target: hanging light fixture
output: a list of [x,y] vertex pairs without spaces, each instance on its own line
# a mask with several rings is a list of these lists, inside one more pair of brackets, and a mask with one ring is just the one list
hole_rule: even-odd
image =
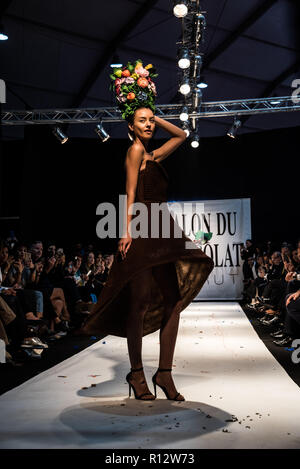
[[68,140],[68,136],[65,135],[62,131],[60,127],[54,127],[52,131],[52,132],[57,139],[62,144],[66,143]]
[[119,55],[117,54],[115,54],[112,59],[112,63],[110,65],[111,68],[122,68],[123,64],[120,61]]
[[193,79],[199,79],[201,74],[201,70],[203,62],[201,55],[197,54],[199,55],[195,55],[194,61],[193,74]]
[[202,99],[202,90],[197,87],[193,90],[192,97],[192,104],[194,111],[198,111],[200,107]]
[[96,126],[95,131],[100,138],[101,138],[102,142],[103,142],[107,141],[110,137],[110,136],[105,130],[102,125],[102,123],[101,123]]
[[241,127],[242,123],[240,120],[235,117],[234,122],[232,126],[228,132],[227,133],[228,136],[232,138],[236,138],[237,132],[240,127]]
[[4,24],[0,24],[0,40],[5,41],[3,40],[8,40],[8,37],[6,33],[5,34],[5,29],[3,25]]
[[190,67],[190,56],[188,48],[184,47],[183,47],[179,50],[178,57],[178,66],[182,69],[186,69]]
[[199,144],[200,138],[198,134],[194,133],[192,136],[191,141],[191,146],[194,148],[198,148],[199,146]]
[[174,6],[173,11],[174,15],[178,18],[182,18],[186,16],[188,12],[187,0],[175,0],[174,2]]
[[190,134],[190,127],[188,122],[186,121],[185,121],[182,126],[182,128],[186,134],[187,136],[188,138]]
[[183,95],[187,95],[189,94],[191,89],[190,87],[189,78],[186,76],[184,76],[182,81],[180,85],[180,91]]
[[189,118],[188,110],[187,106],[184,106],[181,111],[180,118],[180,119],[182,122],[186,122]]

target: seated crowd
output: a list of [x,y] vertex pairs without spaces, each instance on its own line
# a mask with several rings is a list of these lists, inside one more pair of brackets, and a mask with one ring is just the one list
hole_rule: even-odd
[[251,240],[246,240],[246,246],[241,247],[241,256],[243,260],[244,289],[243,294],[246,308],[254,312],[260,322],[266,327],[277,326],[270,333],[274,343],[279,346],[290,346],[295,338],[300,338],[300,239],[295,246],[283,241],[279,251],[269,242],[263,246],[255,247]]
[[[28,245],[11,238],[0,241],[0,337],[6,345],[6,353],[7,361],[14,361],[40,358],[43,350],[49,347],[52,341],[58,340],[80,326],[90,312],[105,283],[114,258],[113,254],[103,254],[95,250],[94,246],[90,244],[85,248],[79,242],[67,253],[50,242],[35,241]],[[284,241],[279,252],[269,241],[266,245],[256,246],[248,239],[246,245],[241,247],[241,257],[243,261],[244,290],[243,295],[245,306],[259,316],[259,320],[265,327],[276,326],[277,330],[270,333],[275,344],[281,346],[289,346],[295,338],[300,338],[300,239],[295,247]]]
[[79,328],[84,320],[90,313],[105,283],[114,258],[113,254],[104,254],[95,250],[94,246],[90,244],[85,248],[79,242],[68,253],[51,242],[45,244],[41,241],[35,241],[28,245],[8,238],[0,242],[0,337],[6,345],[6,361],[40,358],[42,351],[47,348],[51,342],[60,339],[73,329]]

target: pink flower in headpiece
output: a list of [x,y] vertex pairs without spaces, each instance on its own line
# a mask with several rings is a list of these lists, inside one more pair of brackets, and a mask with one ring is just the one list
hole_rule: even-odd
[[127,84],[131,84],[135,82],[134,78],[130,77],[126,77],[128,78],[125,78],[125,83]]
[[118,86],[122,85],[121,84],[125,82],[125,78],[119,78],[121,79],[116,79],[115,81],[115,85]]
[[120,95],[116,97],[119,102],[122,103],[126,101],[126,98],[123,94],[122,92]]
[[144,68],[140,66],[135,68],[135,72],[141,77],[144,77],[145,78],[149,76],[149,71]]
[[151,81],[148,86],[148,88],[152,91],[155,96],[157,95],[156,87],[154,82],[152,81]]

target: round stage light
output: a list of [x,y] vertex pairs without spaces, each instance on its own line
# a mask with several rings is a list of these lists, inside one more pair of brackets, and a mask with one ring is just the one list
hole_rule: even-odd
[[186,134],[187,135],[187,139],[190,135],[190,131],[189,124],[186,122],[185,121],[182,127],[182,128]]
[[199,146],[199,142],[200,138],[199,135],[194,135],[191,142],[191,146],[194,148],[198,148]]
[[188,9],[186,0],[178,0],[177,2],[176,0],[173,10],[174,15],[178,18],[182,18],[186,16],[188,12]]
[[182,69],[186,69],[190,67],[190,59],[189,52],[187,48],[183,48],[179,51],[178,58],[178,66]]
[[191,89],[189,82],[189,81],[188,77],[185,77],[182,81],[180,85],[180,87],[179,91],[184,95],[188,95],[190,93]]
[[182,109],[180,116],[180,120],[184,122],[186,122],[188,119],[189,118],[188,109],[185,105]]
[[204,82],[200,82],[202,83],[197,84],[197,87],[201,89],[204,89],[208,87],[208,84]]

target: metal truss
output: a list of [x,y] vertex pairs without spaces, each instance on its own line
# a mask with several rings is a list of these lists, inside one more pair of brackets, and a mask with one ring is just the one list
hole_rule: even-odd
[[[102,108],[78,109],[55,109],[11,111],[4,111],[1,115],[2,125],[21,125],[19,126],[41,124],[52,125],[68,123],[69,124],[83,124],[105,122],[122,122],[123,120],[120,112],[117,107],[104,107]],[[213,102],[202,102],[199,112],[193,114],[191,106],[187,105],[190,111],[189,117],[193,119],[197,119],[213,117],[218,117],[252,115],[268,113],[283,112],[300,111],[300,97],[287,96],[285,97],[250,99]],[[165,104],[156,106],[156,114],[161,117],[167,120],[179,119],[183,104]]]

